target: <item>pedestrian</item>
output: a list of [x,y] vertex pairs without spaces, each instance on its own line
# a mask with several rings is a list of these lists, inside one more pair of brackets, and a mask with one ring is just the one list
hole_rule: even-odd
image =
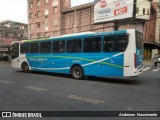
[[157,63],[160,63],[160,53],[159,55],[157,54],[156,53],[153,59],[154,64],[154,68],[157,68]]

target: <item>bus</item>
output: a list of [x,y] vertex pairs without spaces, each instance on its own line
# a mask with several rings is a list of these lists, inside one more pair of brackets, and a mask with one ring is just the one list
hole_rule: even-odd
[[32,71],[40,71],[58,73],[67,74],[71,74],[74,79],[82,79],[86,76],[104,77],[123,76],[123,77],[128,76],[136,76],[140,75],[143,71],[143,60],[144,56],[143,41],[143,34],[134,29],[126,29],[128,30],[123,30],[108,32],[86,32],[80,33],[70,34],[42,39],[38,39],[18,41],[13,42],[11,50],[12,55],[12,67],[21,69],[25,72]]

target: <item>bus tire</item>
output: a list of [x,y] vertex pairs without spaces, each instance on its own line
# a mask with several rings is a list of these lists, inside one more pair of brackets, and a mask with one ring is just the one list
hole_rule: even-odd
[[22,68],[23,72],[29,72],[29,67],[27,63],[26,62],[22,64]]
[[80,80],[84,77],[84,72],[81,66],[74,66],[71,70],[72,77],[75,79]]

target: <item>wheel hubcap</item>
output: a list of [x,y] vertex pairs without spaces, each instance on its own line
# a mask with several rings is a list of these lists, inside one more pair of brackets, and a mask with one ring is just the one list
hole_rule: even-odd
[[74,76],[75,75],[77,77],[81,76],[80,75],[80,71],[79,70],[75,70]]

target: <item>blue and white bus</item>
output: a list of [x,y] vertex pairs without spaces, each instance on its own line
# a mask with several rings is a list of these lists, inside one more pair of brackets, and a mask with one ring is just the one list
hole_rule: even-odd
[[40,71],[58,73],[71,74],[74,79],[81,79],[85,76],[95,76],[99,77],[116,76],[137,76],[143,72],[143,34],[133,29],[128,30],[122,30],[110,32],[88,32],[72,34],[64,35],[56,37],[48,38],[44,39],[28,40],[18,41],[12,43],[12,68],[21,68],[24,72],[33,71]]

